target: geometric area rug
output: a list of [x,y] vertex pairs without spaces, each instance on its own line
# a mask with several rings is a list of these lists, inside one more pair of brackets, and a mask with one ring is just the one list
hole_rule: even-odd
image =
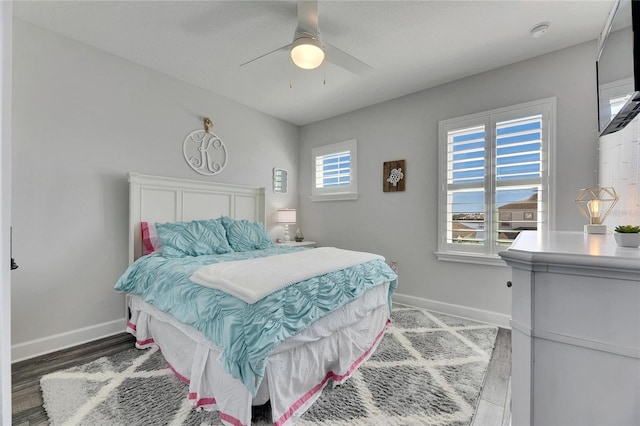
[[[496,327],[422,309],[394,304],[391,323],[377,349],[343,385],[327,386],[320,397],[296,424],[301,425],[445,425],[460,426],[470,424],[478,400],[497,333]],[[44,404],[51,425],[223,425],[217,413],[194,410],[187,398],[188,386],[177,378],[167,366],[158,349],[139,350],[134,348],[90,363],[42,376],[41,382]],[[253,425],[271,425],[270,407],[268,403],[252,409]]]

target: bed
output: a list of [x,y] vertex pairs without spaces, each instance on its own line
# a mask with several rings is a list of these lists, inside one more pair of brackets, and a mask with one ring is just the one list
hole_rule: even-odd
[[[157,346],[178,378],[189,384],[188,398],[196,408],[218,411],[222,421],[229,425],[251,425],[251,406],[270,402],[273,424],[292,425],[317,399],[326,385],[343,383],[370,356],[380,342],[390,318],[391,296],[397,284],[397,277],[380,256],[331,248],[306,249],[274,246],[265,234],[265,190],[260,188],[152,176],[130,173],[129,267],[115,286],[127,295],[128,331],[136,337],[136,346],[141,349]],[[144,255],[160,241],[164,242],[162,251]],[[150,224],[159,224],[158,235],[149,232]],[[191,228],[186,244],[181,232]]]

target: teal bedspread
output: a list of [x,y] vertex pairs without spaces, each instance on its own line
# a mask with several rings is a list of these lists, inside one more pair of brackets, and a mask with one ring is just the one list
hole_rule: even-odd
[[117,291],[140,295],[144,301],[173,316],[178,320],[194,327],[223,350],[223,362],[225,370],[243,382],[254,396],[265,374],[267,357],[279,343],[297,334],[319,319],[358,297],[371,287],[390,281],[389,304],[393,292],[397,286],[397,275],[381,259],[303,281],[275,292],[252,305],[219,290],[201,286],[190,281],[190,275],[203,265],[227,261],[241,260],[290,252],[300,249],[288,247],[272,247],[267,249],[196,257],[166,258],[159,254],[153,254],[140,258],[129,267],[115,285]]

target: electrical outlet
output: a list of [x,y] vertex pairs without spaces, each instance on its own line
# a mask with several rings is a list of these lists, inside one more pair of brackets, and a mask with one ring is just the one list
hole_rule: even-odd
[[391,261],[390,267],[397,275],[398,271],[398,263],[395,261]]

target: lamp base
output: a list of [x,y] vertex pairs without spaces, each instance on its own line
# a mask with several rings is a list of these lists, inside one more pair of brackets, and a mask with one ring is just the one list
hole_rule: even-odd
[[289,225],[283,225],[284,229],[283,242],[290,242]]
[[606,225],[602,225],[586,224],[588,225],[584,225],[584,233],[589,234],[606,234],[607,232],[607,227]]

